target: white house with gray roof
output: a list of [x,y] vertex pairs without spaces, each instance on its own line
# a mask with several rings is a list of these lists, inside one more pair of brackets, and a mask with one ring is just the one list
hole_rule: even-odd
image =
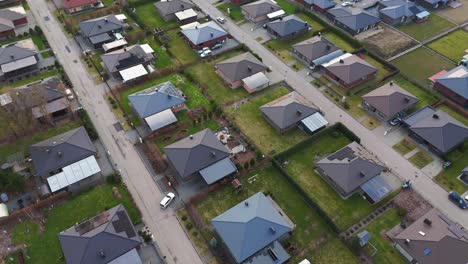
[[290,39],[301,35],[306,33],[310,29],[311,29],[307,22],[304,21],[298,17],[294,15],[288,15],[290,16],[283,17],[277,20],[269,22],[264,26],[270,35],[277,39],[284,40]]
[[177,122],[177,118],[174,113],[185,108],[185,95],[169,81],[168,81],[135,93],[128,96],[129,101],[132,107],[139,117],[140,119],[144,120],[150,129],[154,131],[174,123]]

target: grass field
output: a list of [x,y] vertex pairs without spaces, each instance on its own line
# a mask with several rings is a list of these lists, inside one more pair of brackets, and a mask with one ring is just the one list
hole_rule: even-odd
[[[331,263],[358,263],[357,259],[326,226],[322,218],[317,215],[310,207],[308,207],[301,197],[279,173],[276,169],[269,165],[266,167],[255,171],[245,177],[240,178],[243,185],[242,191],[238,193],[229,185],[215,192],[211,192],[207,197],[195,204],[196,208],[206,225],[209,226],[210,220],[248,197],[260,191],[271,193],[274,199],[296,226],[288,242],[298,246],[302,253],[293,255],[289,263],[297,263],[305,258],[309,259],[313,263],[318,263],[322,264]],[[206,229],[203,233],[208,241],[212,238],[212,233]],[[257,180],[249,184],[247,179],[255,175]],[[316,242],[320,239],[324,239],[322,243]]]
[[444,104],[439,106],[436,108],[446,112],[451,116],[463,124],[467,126],[468,126],[468,118],[466,118],[459,113],[455,110],[451,108]]
[[138,5],[135,7],[136,11],[135,12],[136,16],[140,17],[142,22],[144,23],[147,29],[162,28],[169,28],[176,25],[178,23],[174,20],[175,21],[164,21],[163,19],[156,10],[156,7],[155,7],[153,2],[148,2],[142,5]]
[[[222,4],[216,6],[218,10],[219,10],[227,16],[231,18],[234,22],[240,21],[244,19],[244,17],[242,14],[241,8],[239,5],[235,5],[229,2],[226,2]],[[229,13],[228,11],[229,8]]]
[[451,62],[425,48],[419,48],[392,61],[392,62],[406,77],[411,79],[418,84],[423,87],[429,87],[430,82],[428,78],[437,73],[443,70],[448,70],[452,69],[456,65]]
[[343,51],[350,52],[354,51],[356,49],[351,44],[347,42],[343,39],[334,33],[330,32],[325,32],[327,33],[322,34],[322,36],[334,44],[339,48],[343,50]]
[[228,84],[227,84],[219,77],[215,71],[214,66],[217,63],[240,54],[242,52],[231,52],[220,57],[215,60],[207,62],[199,63],[186,69],[189,74],[206,88],[206,90],[210,96],[215,102],[219,104],[223,104],[233,102],[241,99],[247,96],[248,94],[243,87],[239,87],[235,89],[230,88]]
[[339,132],[335,131],[329,133],[323,134],[312,143],[299,149],[294,153],[281,158],[289,162],[285,167],[286,171],[308,195],[312,199],[324,210],[341,230],[345,230],[360,219],[367,215],[383,203],[383,201],[377,205],[372,205],[357,194],[352,196],[345,200],[340,197],[334,189],[315,172],[313,162],[318,155],[324,156],[337,150],[350,143],[350,140]]
[[173,56],[182,64],[188,64],[196,61],[199,57],[197,53],[179,36],[176,34],[180,31],[177,29],[166,32],[168,33],[165,34],[171,39],[168,44],[168,49]]
[[452,165],[446,169],[443,170],[440,174],[435,177],[435,180],[443,186],[448,190],[456,191],[461,194],[468,190],[468,186],[464,185],[462,182],[457,179],[461,172],[468,164],[468,142],[465,142],[464,145],[454,150],[447,154],[448,160],[452,162]]
[[426,40],[451,28],[457,26],[449,21],[439,16],[432,12],[427,21],[423,23],[411,23],[407,25],[398,26],[397,28],[407,34],[420,41]]
[[297,6],[296,6],[289,1],[287,0],[276,0],[275,2],[286,12],[284,13],[290,14],[294,14],[298,10]]
[[404,139],[391,147],[403,156],[408,153],[415,149],[417,147],[415,143],[414,143],[410,140],[406,138]]
[[228,114],[245,134],[254,142],[263,153],[270,154],[279,153],[307,138],[307,135],[302,131],[296,128],[281,135],[265,120],[259,108],[263,105],[289,93],[289,90],[283,87],[278,87],[273,90],[256,97],[241,105],[235,109],[231,107],[227,109]]
[[122,196],[122,200],[116,200],[113,194],[111,185],[93,187],[95,188],[72,198],[60,205],[55,207],[49,212],[42,232],[39,232],[37,224],[29,221],[16,225],[11,236],[14,244],[23,243],[27,244],[27,253],[30,258],[27,259],[27,263],[44,264],[59,264],[63,263],[61,247],[59,243],[58,234],[74,225],[118,204],[122,203],[125,207],[130,216],[131,220],[135,223],[140,222],[140,217],[132,202],[130,197],[123,186],[118,186],[119,191]]
[[155,66],[157,69],[161,69],[169,67],[173,65],[174,65],[174,61],[172,59],[163,47],[156,42],[151,36],[148,36],[148,37],[144,39],[139,41],[138,44],[149,44],[154,51],[155,57],[156,57],[155,62]]
[[468,32],[461,29],[459,29],[435,41],[428,44],[427,46],[432,49],[441,54],[452,60],[452,61],[456,63],[460,61],[467,47],[468,39]]
[[422,168],[426,166],[433,161],[433,158],[428,154],[424,151],[421,150],[409,158],[408,160],[412,163],[417,167],[421,169]]
[[419,109],[425,106],[434,104],[436,102],[440,99],[439,95],[433,91],[422,88],[412,83],[399,74],[391,78],[392,82],[393,81],[413,95],[419,99],[418,103],[408,111],[406,112],[411,112],[415,110]]

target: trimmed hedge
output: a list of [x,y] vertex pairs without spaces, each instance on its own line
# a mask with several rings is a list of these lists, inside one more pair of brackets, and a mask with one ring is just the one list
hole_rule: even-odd
[[87,132],[91,140],[96,140],[100,137],[99,136],[94,126],[89,117],[88,113],[83,108],[77,111]]

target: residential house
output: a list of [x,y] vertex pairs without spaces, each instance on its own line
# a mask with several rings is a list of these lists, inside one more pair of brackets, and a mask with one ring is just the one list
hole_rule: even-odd
[[232,4],[237,5],[241,5],[251,1],[253,0],[229,0]]
[[299,126],[310,133],[313,133],[326,126],[328,123],[317,109],[313,107],[309,101],[298,93],[294,91],[260,107],[263,116],[269,124],[275,128],[280,133],[284,133]]
[[468,137],[468,128],[445,112],[441,110],[437,110],[428,106],[421,109],[404,119],[403,122],[409,129],[409,135],[417,141],[426,145],[437,154],[441,155],[447,153],[463,143]]
[[31,111],[32,117],[39,119],[51,119],[65,115],[70,112],[70,105],[63,82],[57,77],[52,77],[42,81],[15,88],[8,93],[0,95],[0,105],[6,109],[10,108],[15,109],[21,108],[23,110]]
[[377,203],[391,193],[392,189],[381,174],[385,169],[384,165],[379,164],[367,150],[356,142],[353,142],[337,151],[315,162],[316,170],[320,175],[343,199],[347,199],[354,194],[358,193],[363,195],[372,203]]
[[138,251],[142,242],[141,241],[124,206],[120,204],[114,207],[63,231],[59,235],[59,241],[62,249],[66,264],[118,264],[122,263],[141,264],[143,263],[139,255]]
[[331,42],[325,38],[319,35],[303,41],[293,45],[292,48],[292,53],[294,57],[309,67],[313,67],[318,66],[333,59],[342,55],[343,51],[338,48]]
[[0,38],[8,37],[16,35],[15,29],[22,26],[27,25],[28,21],[27,19],[26,12],[22,6],[16,6],[0,10]]
[[440,9],[448,7],[452,0],[415,0],[415,3],[427,9],[432,9],[432,10],[436,9]]
[[96,150],[84,127],[80,127],[40,142],[29,147],[29,153],[32,160],[34,171],[34,175],[47,182],[51,192],[56,192],[68,188],[78,188],[82,183],[86,183],[86,179],[100,172],[100,168],[95,158]]
[[74,14],[80,12],[82,12],[91,10],[96,9],[99,7],[103,7],[103,4],[98,0],[63,0],[63,6],[66,13],[70,14]]
[[375,116],[379,119],[383,121],[387,121],[393,118],[399,114],[404,112],[415,105],[418,101],[420,100],[394,82],[390,81],[382,86],[362,96],[362,101],[361,105],[366,111]]
[[394,242],[394,246],[409,263],[413,263],[436,264],[440,263],[465,264],[468,259],[468,232],[459,224],[453,221],[436,209],[434,208],[420,218],[404,229],[391,229],[394,230],[402,230],[399,234],[395,235],[389,231],[389,234]]
[[130,95],[128,97],[130,104],[141,120],[144,120],[151,130],[153,131],[177,122],[177,117],[173,114],[185,108],[185,99],[184,94],[169,81],[162,83]]
[[[253,92],[258,90],[262,88],[269,83],[269,79],[264,75],[269,68],[261,62],[254,56],[249,52],[247,52],[234,57],[221,62],[215,65],[216,72],[232,89],[237,88],[243,85],[245,89],[249,92]],[[245,80],[247,78],[257,74],[261,75],[266,77],[266,82],[259,82],[257,87],[250,87],[246,85]]]
[[228,37],[228,33],[223,29],[219,25],[213,21],[210,21],[203,24],[201,24],[192,28],[188,28],[181,31],[183,38],[188,42],[191,47],[197,50],[203,49],[205,47],[210,47],[218,43],[225,41]]
[[320,13],[326,13],[327,11],[328,10],[336,6],[336,4],[334,1],[330,0],[305,0],[304,3],[304,5],[305,7],[313,10]]
[[236,166],[231,162],[228,149],[224,146],[214,133],[209,129],[205,129],[195,134],[178,141],[164,148],[164,152],[170,164],[178,176],[185,181],[193,179],[200,176],[204,179],[207,184],[212,184],[236,172],[237,170]]
[[283,17],[277,20],[269,22],[265,26],[268,33],[277,39],[283,40],[287,40],[301,35],[306,33],[310,28],[308,24],[304,21],[298,17],[294,15],[288,15],[290,16]]
[[246,264],[248,263],[281,264],[286,262],[291,258],[279,241],[283,240],[289,237],[294,227],[294,225],[281,210],[277,204],[272,199],[265,196],[262,192],[258,192],[211,220],[213,226],[218,239],[229,254],[230,259],[229,263]]
[[268,19],[267,15],[275,12],[281,10],[281,7],[280,7],[274,2],[270,0],[262,0],[258,1],[241,6],[242,13],[246,19],[253,23],[256,23],[264,21]]
[[124,28],[126,19],[125,15],[119,14],[121,15],[111,15],[89,20],[81,22],[79,25],[82,37],[89,41],[93,46],[93,47],[97,49],[101,48],[103,44],[122,38],[121,34],[124,32]]
[[391,25],[407,24],[413,21],[420,23],[428,19],[429,14],[426,9],[420,6],[408,1],[400,0],[383,0],[378,3],[379,15],[382,21]]
[[346,53],[322,65],[325,69],[325,77],[337,83],[343,87],[343,88],[348,89],[366,81],[376,76],[377,70],[376,68],[358,56],[348,53]]
[[154,52],[152,48],[147,44],[140,45],[138,44],[101,55],[104,67],[111,77],[116,78],[122,78],[124,82],[132,80],[145,75],[152,71],[151,65],[155,58],[153,54]]
[[357,8],[352,8],[334,7],[336,8],[329,9],[327,13],[327,17],[337,26],[344,30],[346,32],[352,35],[356,35],[363,32],[376,27],[381,19],[364,10]]
[[455,102],[465,107],[468,107],[468,68],[462,65],[461,65],[439,76],[434,79],[434,87],[440,92]]
[[36,47],[31,39],[26,39],[17,42],[5,45],[0,48],[0,79],[6,79],[20,75],[37,69],[37,64],[39,60],[37,48]]
[[[158,13],[159,13],[164,20],[165,21],[172,21],[178,19],[176,15],[177,13],[186,11],[187,10],[192,10],[196,6],[189,1],[181,0],[173,0],[171,1],[159,1],[155,3],[154,4]],[[197,17],[195,13],[195,22]]]

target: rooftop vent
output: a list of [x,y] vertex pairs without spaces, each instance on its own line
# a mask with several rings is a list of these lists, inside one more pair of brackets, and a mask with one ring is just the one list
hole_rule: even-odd
[[11,59],[14,59],[15,58],[14,54],[12,54],[10,55]]
[[46,149],[46,153],[50,153],[50,149]]
[[427,235],[422,231],[417,232],[422,236],[423,236]]
[[184,8],[184,5],[182,4],[179,6],[182,8]]
[[411,100],[407,97],[405,97],[404,100],[405,103],[409,103],[410,101]]
[[215,37],[214,36],[213,32],[210,32],[210,33],[211,38]]
[[245,201],[244,204],[247,208],[249,205],[248,201]]
[[430,226],[431,226],[432,222],[430,219],[426,218],[425,218],[423,222],[427,225]]
[[99,254],[101,258],[105,258],[105,253],[103,249],[100,249],[99,252]]
[[297,110],[296,113],[297,116],[301,116],[302,115],[302,111],[301,110]]
[[213,150],[211,153],[211,156],[215,157],[216,155],[216,154]]
[[62,156],[62,152],[60,151],[58,151],[57,154],[59,157]]
[[192,139],[193,139],[193,135],[190,135],[189,138]]
[[104,20],[107,24],[108,20],[107,17],[106,19],[105,17]]
[[318,36],[320,37],[321,36],[321,32],[318,32]]
[[339,63],[343,64],[345,62],[341,59],[340,58]]
[[405,244],[409,244],[411,240],[409,239],[405,239]]
[[330,50],[331,49],[331,45],[329,44],[326,45],[326,50]]
[[252,72],[252,69],[249,65],[247,68],[248,72]]
[[433,117],[435,119],[439,119],[439,116],[437,114],[433,114],[432,118]]
[[275,252],[274,252],[272,248],[268,248],[267,251],[269,255],[275,263],[276,262],[279,260],[279,259]]
[[366,175],[364,171],[360,171],[360,173],[359,173],[361,177],[365,177]]
[[103,27],[100,25],[97,26],[99,30],[100,29]]
[[390,81],[389,84],[391,86],[393,86],[394,82],[393,84],[393,81]]
[[270,232],[274,234],[276,233],[276,229],[272,226],[270,227],[269,228]]

